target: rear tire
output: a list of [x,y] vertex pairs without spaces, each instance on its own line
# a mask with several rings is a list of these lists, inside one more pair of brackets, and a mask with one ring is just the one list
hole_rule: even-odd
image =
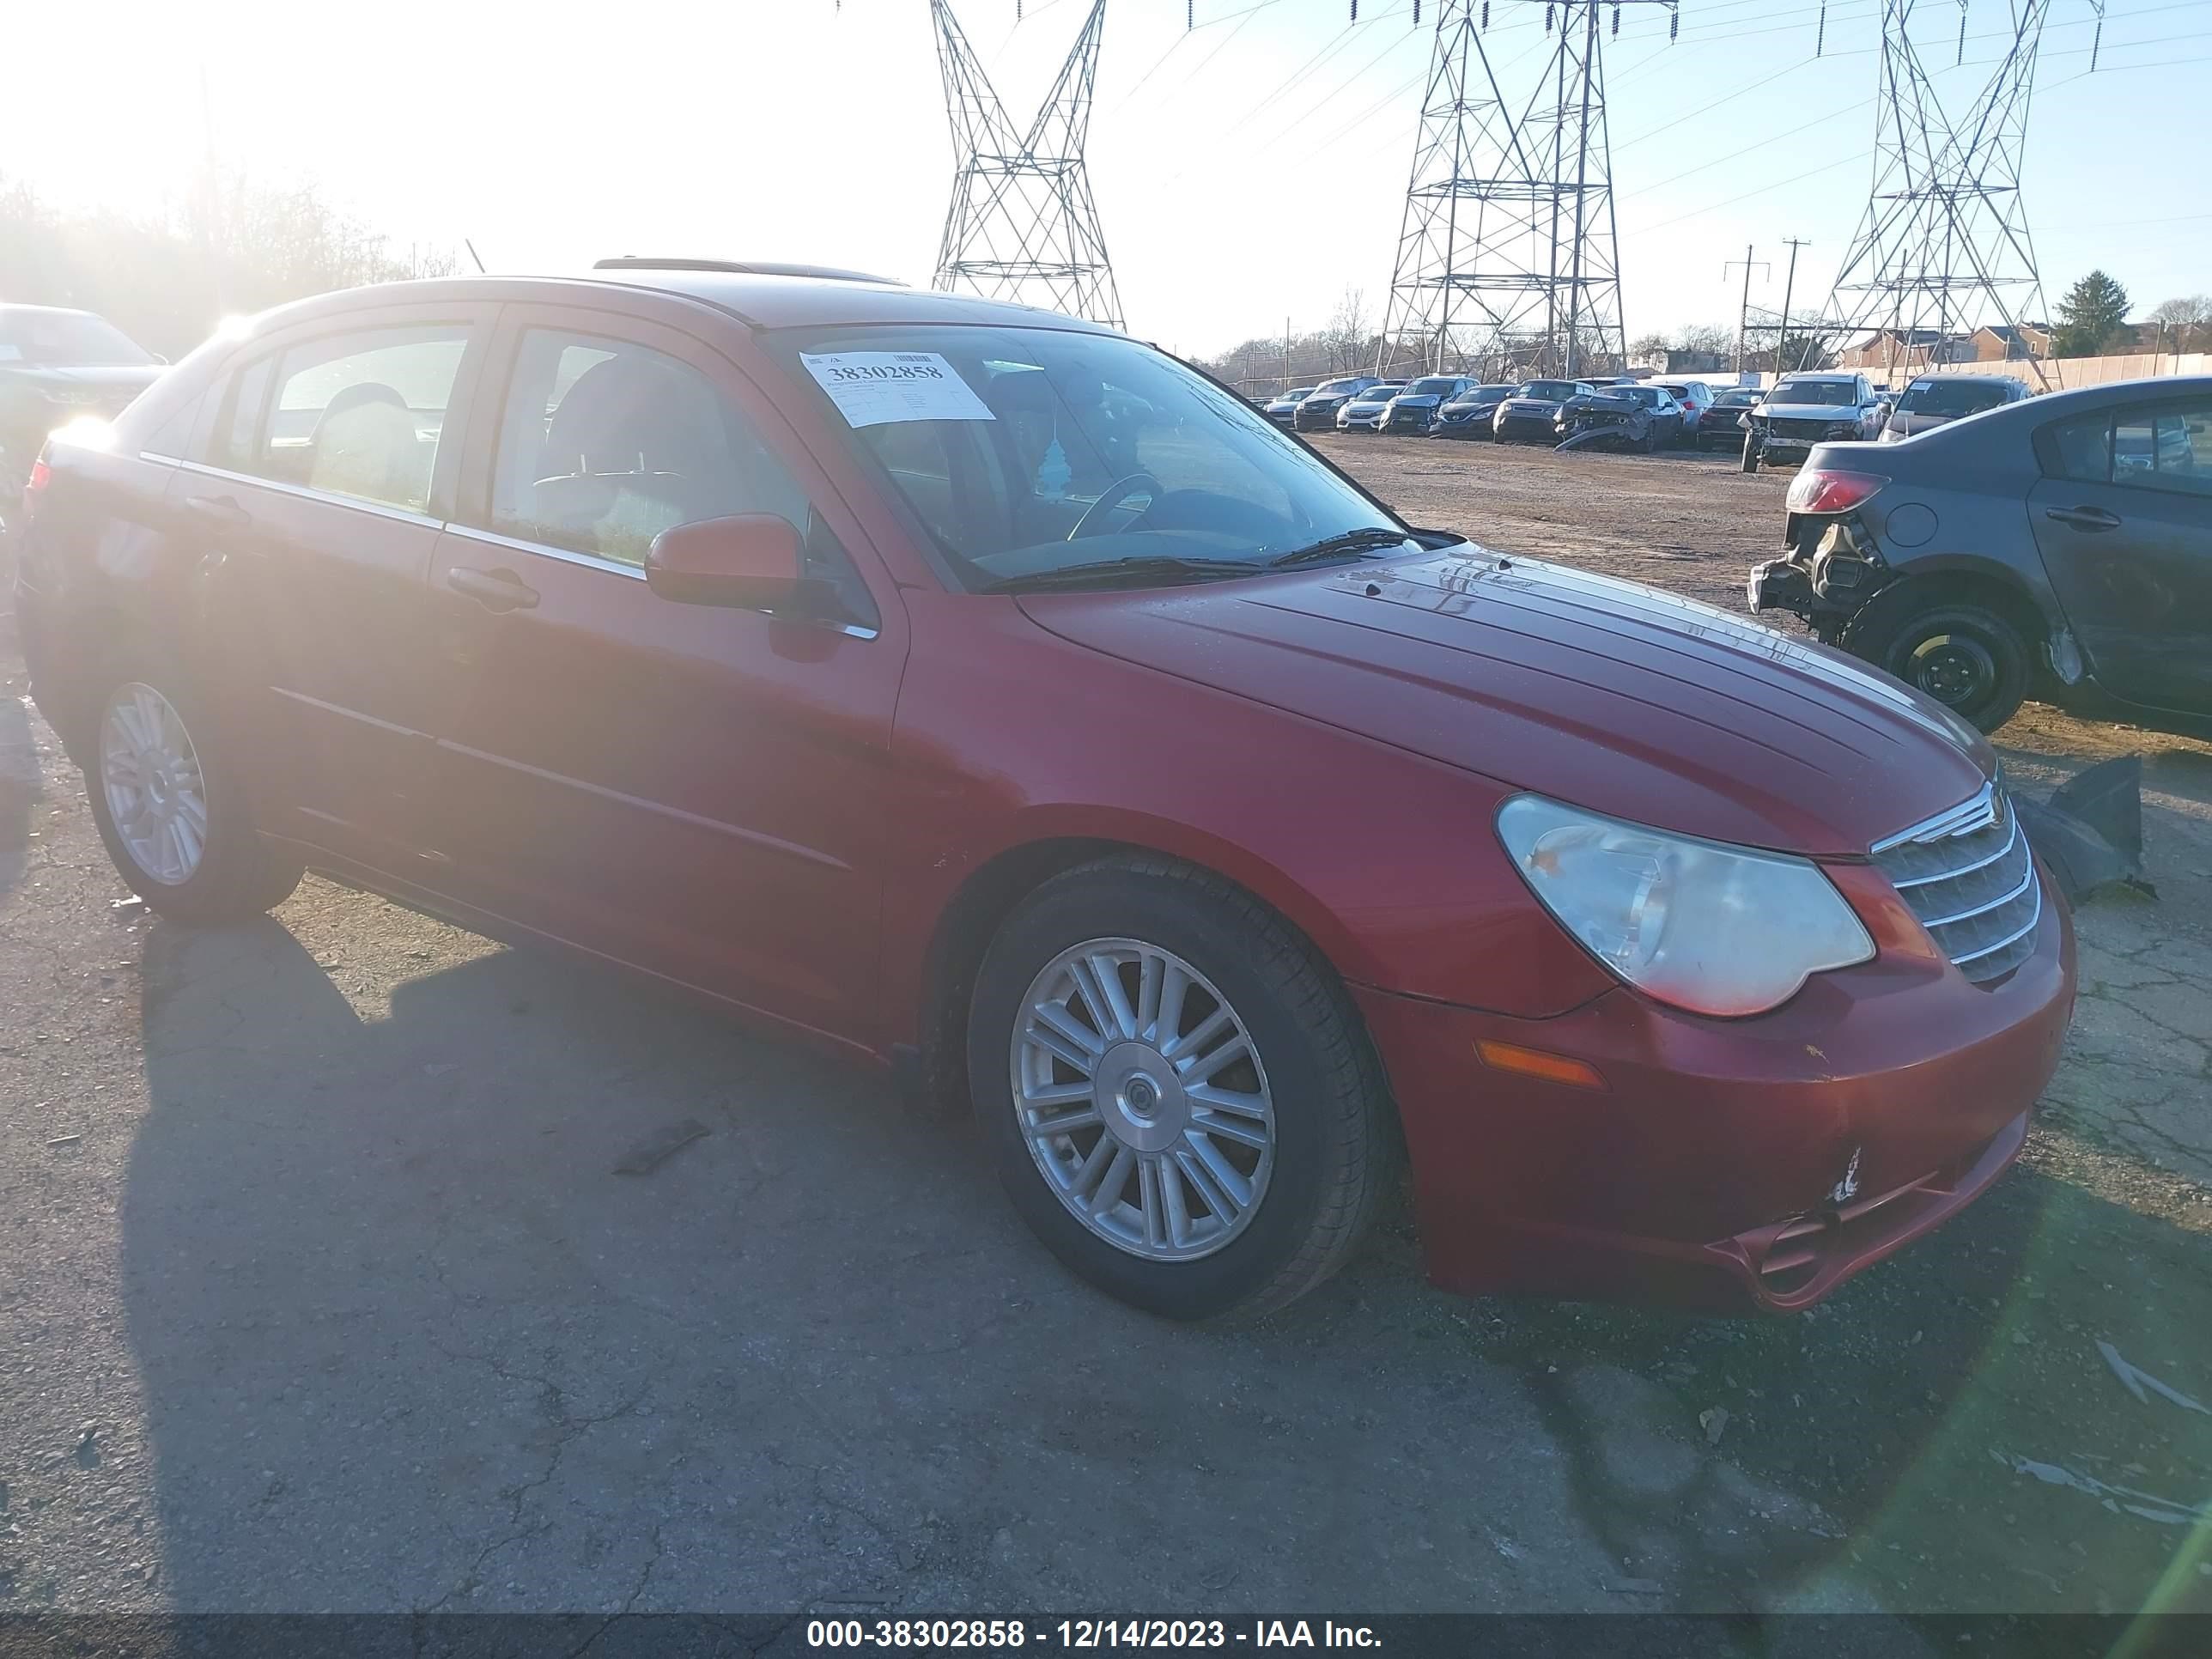
[[[1259,901],[1212,874],[1163,860],[1131,856],[1085,866],[1045,883],[1005,923],[981,963],[969,1010],[968,1067],[979,1127],[1012,1204],[1040,1240],[1074,1273],[1122,1301],[1172,1320],[1258,1316],[1287,1304],[1334,1273],[1351,1255],[1375,1211],[1390,1164],[1385,1085],[1356,1012],[1338,980],[1304,939]],[[1068,1134],[1036,1131],[1066,1119]]]
[[290,895],[303,875],[303,866],[275,852],[255,830],[238,764],[209,705],[187,672],[150,647],[118,652],[94,678],[89,726],[82,737],[88,794],[99,832],[125,883],[159,915],[192,925],[216,925],[245,920],[271,908]]
[[1846,647],[1946,706],[1986,734],[1998,731],[2016,712],[2029,689],[2033,659],[2026,640],[2013,623],[1990,607],[1965,600],[1948,600],[1938,598],[1891,621],[1878,616],[1867,616],[1846,635]]

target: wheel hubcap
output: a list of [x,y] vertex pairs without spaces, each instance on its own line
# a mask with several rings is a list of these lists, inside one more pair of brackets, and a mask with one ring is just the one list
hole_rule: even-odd
[[1950,707],[1967,706],[1988,696],[1997,678],[1996,664],[1987,650],[1973,639],[1948,634],[1925,641],[1912,653],[1911,678],[1917,687]]
[[161,884],[178,885],[189,879],[200,866],[208,824],[204,787],[197,752],[180,716],[164,696],[150,686],[133,682],[118,689],[107,704],[100,732],[100,764],[103,795],[119,840],[141,873]]
[[1025,997],[1009,1054],[1013,1109],[1038,1170],[1067,1210],[1092,1233],[1130,1255],[1158,1261],[1192,1260],[1218,1251],[1242,1231],[1259,1208],[1272,1172],[1275,1145],[1272,1092],[1248,1029],[1218,990],[1188,963],[1164,948],[1130,939],[1100,939],[1064,951],[1035,977]]

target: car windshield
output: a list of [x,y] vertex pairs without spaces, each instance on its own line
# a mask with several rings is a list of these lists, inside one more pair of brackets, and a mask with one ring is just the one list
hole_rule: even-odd
[[0,362],[16,362],[43,367],[93,368],[152,366],[157,360],[103,319],[87,313],[0,308]]
[[1899,408],[1904,413],[1956,417],[2000,406],[2008,400],[2008,386],[1982,382],[1937,379],[1914,383],[1904,395]]
[[1398,394],[1405,389],[1401,384],[1386,383],[1370,387],[1359,395],[1361,401],[1384,401]]
[[[1406,540],[1406,526],[1243,401],[1159,352],[1121,337],[1046,329],[919,324],[779,335],[786,369],[799,385],[821,388],[828,417],[875,466],[927,532],[958,584],[970,590],[1030,585],[1145,585],[1243,574],[1291,554],[1350,558]],[[1322,547],[1348,535],[1375,546]]]
[[1801,380],[1783,382],[1769,395],[1769,401],[1779,404],[1837,406],[1856,406],[1856,389],[1852,382],[1836,380]]
[[1577,387],[1574,383],[1558,380],[1532,380],[1520,386],[1516,390],[1516,395],[1534,398],[1563,401],[1577,394]]
[[1361,382],[1356,378],[1329,381],[1322,385],[1317,390],[1317,395],[1343,395],[1353,392],[1360,389]]
[[1760,401],[1762,394],[1755,390],[1734,390],[1722,392],[1716,398],[1716,406],[1744,407],[1753,405]]
[[1417,381],[1408,390],[1413,395],[1442,397],[1448,396],[1456,389],[1456,382],[1449,379],[1429,378]]
[[1312,394],[1313,387],[1292,389],[1281,394],[1276,400],[1279,402],[1298,400]]

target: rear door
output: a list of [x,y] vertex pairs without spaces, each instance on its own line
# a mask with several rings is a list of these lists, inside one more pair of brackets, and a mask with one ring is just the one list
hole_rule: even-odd
[[2212,709],[2212,397],[2145,400],[2045,427],[2035,439],[2041,476],[2028,500],[2033,528],[2045,568],[2100,684],[2118,697],[2155,707],[2190,710]]
[[376,307],[301,325],[273,337],[224,378],[213,428],[198,458],[182,462],[169,495],[219,598],[210,611],[254,747],[257,817],[265,828],[404,875],[419,847],[419,788],[428,756],[431,644],[426,579],[457,471],[453,442],[489,335],[493,307],[471,304]]
[[[872,1000],[890,734],[905,647],[903,611],[879,571],[872,590],[855,557],[870,557],[856,524],[763,392],[726,360],[691,336],[620,312],[515,305],[506,308],[454,523],[438,544],[432,574],[438,645],[436,888],[470,906],[810,1027],[849,1036],[862,1031]],[[654,533],[681,522],[765,512],[799,528],[812,575],[837,592],[843,616],[833,621],[671,602],[647,586],[643,560]]]

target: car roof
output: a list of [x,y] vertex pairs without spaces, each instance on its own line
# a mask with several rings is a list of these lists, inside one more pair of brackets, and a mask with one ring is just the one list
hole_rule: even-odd
[[659,293],[709,305],[757,329],[927,323],[1042,328],[1106,335],[1115,331],[1098,324],[1037,308],[906,286],[824,268],[698,261],[632,261],[583,272],[540,276],[468,276],[396,283],[320,295],[280,308],[286,318],[349,310],[359,305],[408,301],[556,301],[563,295]]
[[0,315],[24,313],[49,316],[89,317],[98,318],[99,313],[83,308],[55,307],[25,303],[0,303]]

